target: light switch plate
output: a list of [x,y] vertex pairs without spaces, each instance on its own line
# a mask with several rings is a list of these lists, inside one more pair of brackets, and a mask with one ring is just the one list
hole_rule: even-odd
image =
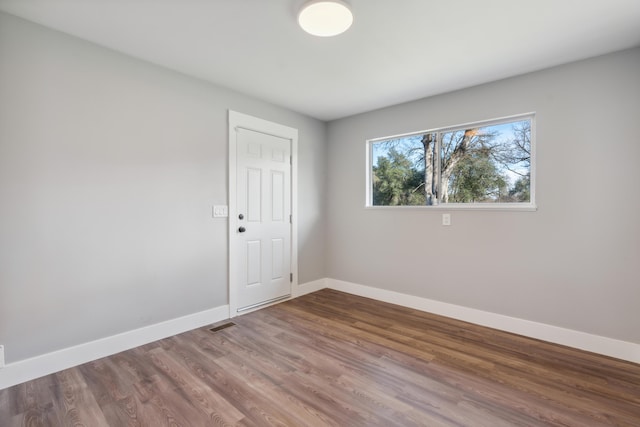
[[214,205],[213,208],[213,216],[214,218],[223,217],[228,217],[228,206],[224,205]]

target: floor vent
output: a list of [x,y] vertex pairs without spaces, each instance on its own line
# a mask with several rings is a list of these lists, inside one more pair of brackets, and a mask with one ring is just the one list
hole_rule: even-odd
[[227,322],[229,323],[226,323],[216,327],[210,329],[210,331],[215,332],[228,328],[228,327],[235,326],[235,323],[231,322]]

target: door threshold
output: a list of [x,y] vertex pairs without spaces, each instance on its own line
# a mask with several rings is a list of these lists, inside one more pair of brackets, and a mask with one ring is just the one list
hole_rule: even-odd
[[288,299],[291,297],[291,293],[283,296],[272,299],[251,305],[237,309],[237,313],[241,313],[259,308],[263,306],[269,305],[282,300]]

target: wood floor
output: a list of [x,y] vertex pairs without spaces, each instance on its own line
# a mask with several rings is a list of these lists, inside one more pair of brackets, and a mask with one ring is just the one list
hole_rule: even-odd
[[220,426],[491,426],[640,426],[640,365],[587,353],[331,290],[325,290],[233,319],[235,325],[213,332],[206,328],[195,330],[0,391],[0,426]]

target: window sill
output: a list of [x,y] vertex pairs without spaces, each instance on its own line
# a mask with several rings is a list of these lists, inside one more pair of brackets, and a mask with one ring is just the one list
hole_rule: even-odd
[[537,206],[531,203],[511,204],[498,203],[476,204],[461,204],[451,203],[432,206],[365,206],[365,210],[399,210],[448,211],[469,211],[525,211],[530,212],[537,211]]

